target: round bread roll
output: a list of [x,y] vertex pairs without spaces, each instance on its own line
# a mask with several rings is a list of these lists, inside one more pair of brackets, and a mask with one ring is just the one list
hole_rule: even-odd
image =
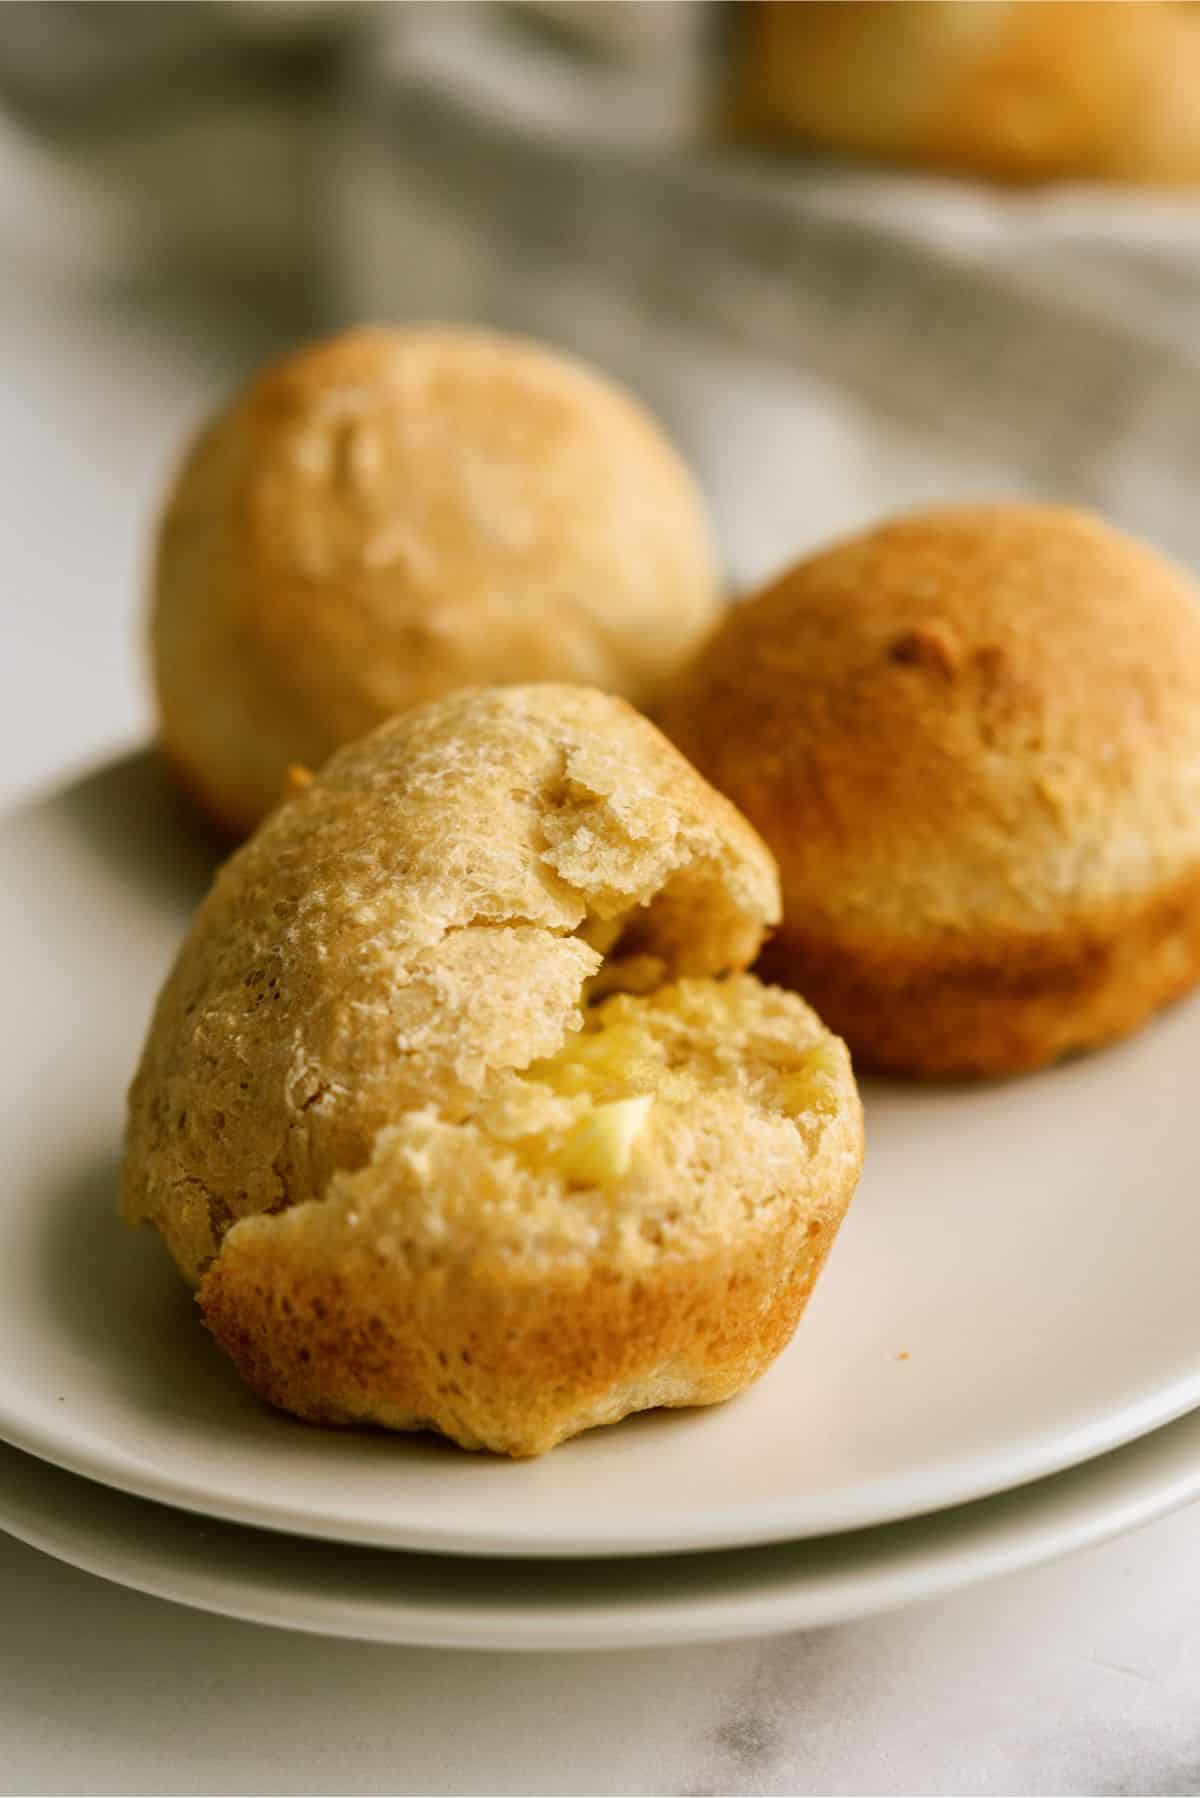
[[672,697],[665,726],[706,775],[741,807],[779,858],[785,918],[761,965],[766,975],[799,987],[866,1064],[917,1075],[993,1075],[1017,1072],[1124,1034],[1196,981],[1200,968],[1200,594],[1186,576],[1146,547],[1081,512],[1014,503],[946,510],[900,519],[801,563],[733,612]]
[[1142,0],[1138,3],[968,3],[938,0],[839,0],[839,4],[767,2],[738,9],[743,34],[728,101],[731,128],[752,136],[793,137],[887,160],[933,165],[1018,182],[1074,176],[1162,184],[1200,181],[1200,16],[1192,6]]
[[629,396],[583,367],[531,344],[465,328],[359,329],[298,351],[262,372],[200,435],[175,481],[157,544],[152,617],[153,664],[165,751],[205,809],[236,834],[244,834],[277,802],[289,764],[319,767],[330,753],[399,710],[467,684],[565,680],[597,685],[647,707],[715,622],[719,605],[716,563],[700,495],[690,474],[650,416]]
[[862,1153],[861,1113],[847,1054],[802,1001],[742,973],[778,912],[777,871],[758,837],[649,724],[617,697],[549,685],[464,691],[399,716],[333,757],[322,774],[288,798],[220,872],[163,990],[131,1095],[122,1207],[129,1221],[151,1220],[198,1294],[210,1330],[265,1399],[312,1421],[436,1429],[464,1445],[524,1456],[641,1408],[715,1403],[745,1387],[788,1342],[856,1184]]

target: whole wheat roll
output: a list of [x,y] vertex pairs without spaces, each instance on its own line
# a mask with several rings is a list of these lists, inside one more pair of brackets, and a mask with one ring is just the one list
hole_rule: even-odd
[[203,806],[232,832],[244,835],[277,801],[290,763],[319,767],[333,750],[407,706],[465,685],[556,680],[596,685],[648,707],[717,619],[719,600],[717,565],[701,496],[689,470],[644,407],[601,375],[547,348],[480,329],[362,327],[302,348],[264,369],[202,430],[173,482],[156,544],[151,625],[154,677],[166,754]]
[[922,1076],[1016,1073],[1122,1035],[1193,984],[1200,972],[1200,594],[1191,578],[1148,547],[1082,511],[1014,503],[953,508],[900,518],[801,562],[737,607],[679,684],[664,715],[668,733],[757,827],[779,861],[785,913],[760,970],[803,991],[864,1064]]
[[779,911],[776,867],[753,829],[626,703],[593,690],[549,685],[464,691],[401,715],[335,755],[317,779],[299,785],[219,874],[160,996],[131,1094],[122,1202],[128,1220],[154,1224],[197,1293],[210,1330],[265,1399],[315,1422],[435,1428],[463,1444],[522,1456],[646,1406],[715,1403],[762,1372],[791,1336],[854,1189],[862,1156],[862,1116],[846,1050],[801,1000],[744,974]]
[[802,141],[891,162],[918,164],[1018,183],[1077,178],[1170,185],[1200,182],[1200,20],[1194,7],[1160,0],[987,0],[836,0],[755,0],[738,9],[738,36],[726,102],[728,128],[751,137]]

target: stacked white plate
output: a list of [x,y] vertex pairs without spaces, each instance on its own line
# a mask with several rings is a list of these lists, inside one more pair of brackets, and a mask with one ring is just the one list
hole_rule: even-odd
[[119,1227],[114,1212],[124,1093],[154,995],[210,866],[151,756],[130,756],[26,809],[0,826],[0,936],[7,1064],[0,1090],[0,1438],[0,1527],[75,1564],[141,1589],[232,1615],[367,1639],[496,1647],[603,1646],[745,1635],[845,1619],[1043,1559],[1151,1517],[1200,1492],[1200,1266],[1200,1134],[1195,1093],[1200,1003],[1183,1004],[1130,1043],[1027,1080],[964,1090],[867,1085],[868,1169],[827,1271],[792,1347],[749,1395],[718,1410],[650,1415],[576,1440],[538,1462],[513,1464],[465,1454],[430,1438],[315,1431],[258,1405],[215,1350],[158,1242]]

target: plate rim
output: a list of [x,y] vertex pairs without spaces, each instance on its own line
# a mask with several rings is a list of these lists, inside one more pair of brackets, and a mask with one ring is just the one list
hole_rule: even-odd
[[[685,1585],[701,1564],[688,1555],[660,1557],[683,1571],[685,1588],[667,1599],[638,1582],[635,1604],[589,1612],[573,1600],[536,1598],[527,1609],[429,1603],[369,1605],[360,1597],[258,1589],[251,1595],[225,1565],[214,1574],[180,1567],[167,1548],[154,1569],[114,1570],[112,1559],[77,1541],[84,1508],[77,1504],[76,1485],[98,1492],[109,1511],[151,1512],[168,1518],[168,1533],[192,1532],[202,1544],[212,1538],[199,1517],[123,1494],[11,1450],[43,1498],[14,1523],[11,1492],[0,1463],[0,1530],[43,1553],[111,1583],[202,1612],[312,1635],[416,1647],[495,1651],[592,1651],[743,1640],[844,1623],[928,1601],[1098,1545],[1200,1499],[1200,1408],[1132,1443],[1028,1486],[930,1516],[845,1534],[833,1543],[835,1553],[866,1549],[867,1566],[807,1577],[803,1569],[758,1587],[749,1598],[738,1586],[715,1595]],[[727,1550],[709,1559],[748,1568],[763,1555],[813,1557],[824,1541],[811,1538],[782,1548]],[[43,1496],[46,1481],[68,1481],[74,1538],[62,1528],[63,1506],[49,1522]],[[149,1562],[157,1531],[131,1527],[128,1537],[143,1564]],[[322,1551],[335,1559],[387,1553],[322,1542]],[[906,1563],[905,1547],[915,1533],[934,1540]],[[562,1562],[534,1563],[536,1578],[553,1582]],[[261,1538],[264,1531],[224,1524],[240,1537]],[[251,1541],[255,1568],[263,1566],[263,1543]],[[266,1558],[280,1554],[266,1531]],[[608,1574],[612,1563],[590,1563]]]
[[[885,1516],[870,1499],[882,1482],[862,1488],[856,1505],[830,1495],[828,1520],[796,1530],[788,1498],[709,1508],[685,1519],[661,1507],[642,1514],[635,1529],[626,1518],[615,1524],[602,1511],[572,1515],[569,1527],[539,1534],[536,1544],[526,1535],[495,1530],[462,1534],[462,1526],[362,1523],[299,1503],[292,1506],[216,1494],[196,1481],[168,1473],[146,1473],[121,1457],[81,1452],[71,1438],[44,1427],[15,1425],[0,1394],[0,1441],[58,1469],[127,1496],[226,1523],[342,1545],[470,1558],[561,1560],[640,1557],[726,1552],[841,1536],[913,1521],[1016,1492],[1095,1462],[1173,1424],[1200,1407],[1199,1371],[1168,1388],[1169,1402],[1140,1411],[1134,1403],[1120,1431],[1110,1429],[1113,1413],[1103,1413],[1071,1432],[1044,1432],[1028,1439],[1019,1468],[1005,1456],[1006,1475],[998,1476],[999,1454],[956,1462],[959,1481],[939,1477],[937,1497],[923,1496],[915,1479],[906,1503],[888,1503]],[[1033,1452],[1044,1442],[1059,1447],[1043,1457]]]

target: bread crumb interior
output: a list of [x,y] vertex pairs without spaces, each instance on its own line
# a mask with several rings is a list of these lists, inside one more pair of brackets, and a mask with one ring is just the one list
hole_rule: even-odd
[[579,1008],[558,1048],[520,1068],[495,1069],[469,1109],[448,1115],[435,1104],[404,1112],[378,1133],[366,1165],[335,1173],[319,1200],[238,1222],[226,1241],[244,1243],[281,1232],[299,1253],[319,1259],[360,1253],[413,1268],[462,1261],[475,1268],[504,1268],[535,1284],[550,1268],[593,1266],[597,1257],[626,1267],[647,1268],[661,1256],[722,1254],[733,1230],[780,1228],[808,1174],[834,1153],[849,1074],[846,1052],[798,997],[741,972],[724,978],[684,976],[649,994],[615,993]]
[[816,1126],[836,1108],[840,1065],[836,1046],[825,1037],[797,1036],[795,1013],[775,1009],[772,993],[747,975],[726,979],[691,978],[668,984],[648,994],[619,992],[580,1005],[578,1027],[570,1031],[559,1049],[516,1074],[476,1121],[489,1133],[499,1137],[529,1171],[560,1178],[568,1188],[602,1186],[623,1180],[666,1134],[678,1135],[678,1120],[693,1115],[696,1103],[730,1102],[759,1116]]

